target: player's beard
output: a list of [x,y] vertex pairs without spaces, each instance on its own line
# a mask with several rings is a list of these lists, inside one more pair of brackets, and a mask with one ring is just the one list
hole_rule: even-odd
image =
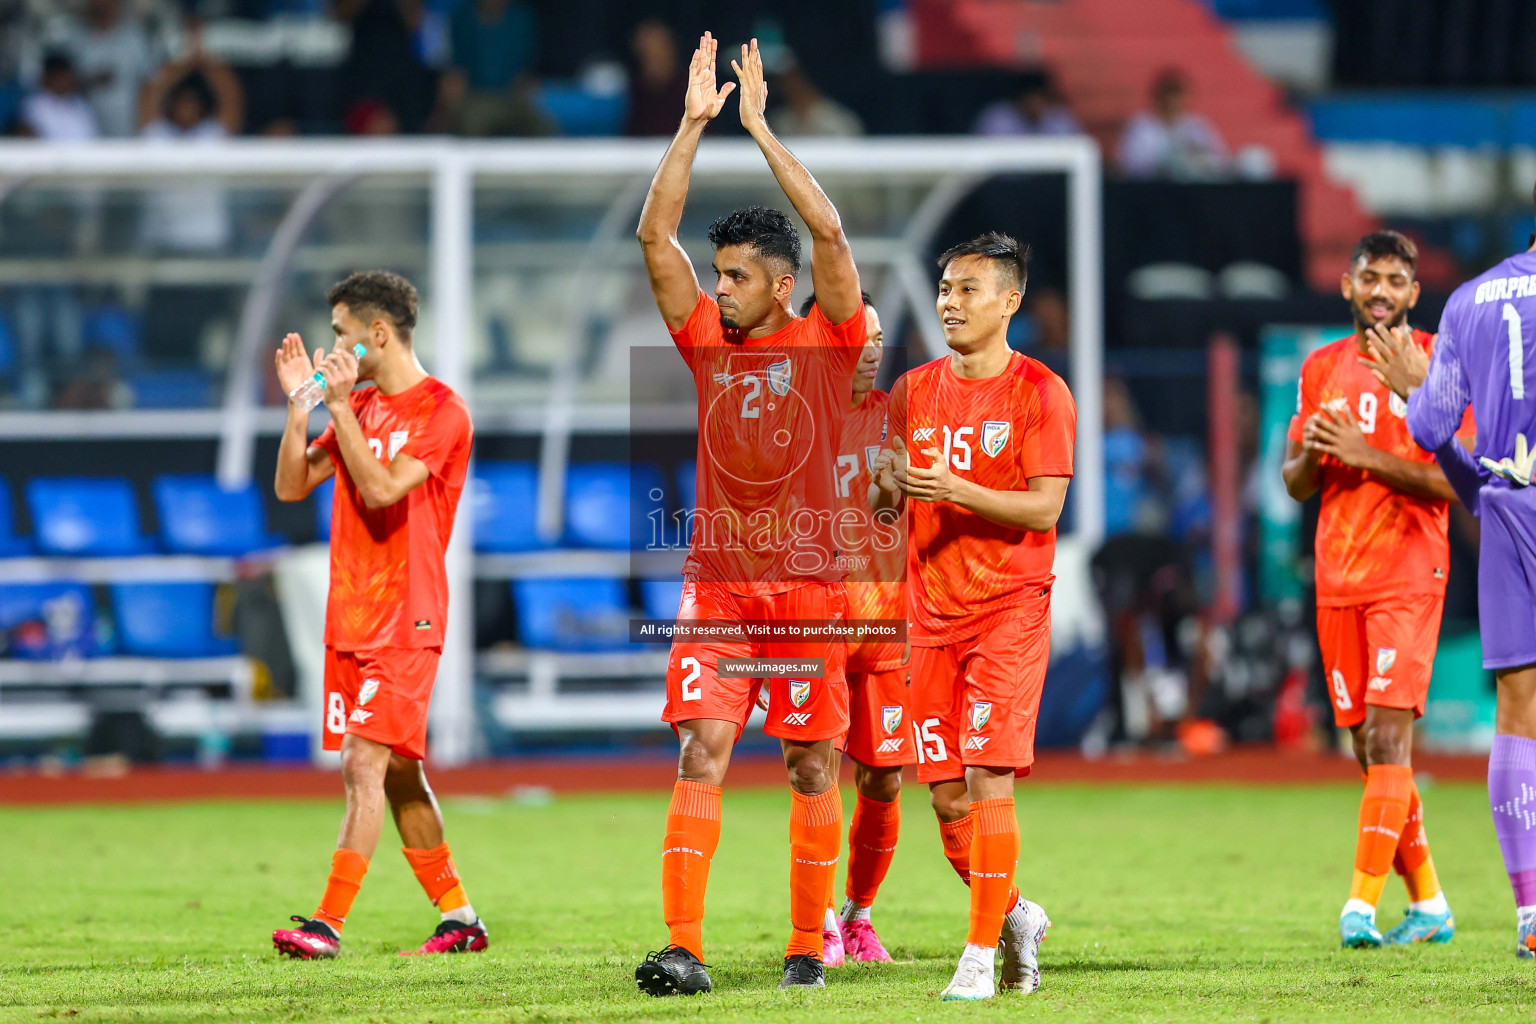
[[730,330],[740,330],[738,321],[722,312],[719,319],[721,327]]

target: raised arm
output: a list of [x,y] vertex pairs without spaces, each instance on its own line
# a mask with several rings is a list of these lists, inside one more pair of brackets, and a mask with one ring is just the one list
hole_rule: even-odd
[[767,89],[758,43],[754,37],[749,46],[742,46],[741,62],[731,62],[742,87],[739,105],[742,124],[760,147],[781,188],[809,230],[812,240],[812,279],[817,302],[825,316],[834,324],[842,324],[861,310],[862,302],[858,271],[838,213],[813,176],[769,130],[765,116]]
[[[317,486],[335,473],[335,467],[325,448],[309,446],[307,432],[309,416],[307,411],[300,411],[290,402],[284,431],[280,443],[274,484],[275,494],[280,501],[291,502],[302,500]],[[314,368],[299,335],[290,333],[276,353],[276,372],[283,391],[289,393],[313,375]],[[317,357],[324,355],[317,350]]]
[[700,289],[692,264],[676,237],[688,191],[692,165],[704,128],[720,111],[727,96],[735,89],[735,82],[716,87],[716,54],[719,43],[706,31],[692,57],[683,119],[652,181],[637,230],[655,301],[670,330],[681,330],[697,303]]

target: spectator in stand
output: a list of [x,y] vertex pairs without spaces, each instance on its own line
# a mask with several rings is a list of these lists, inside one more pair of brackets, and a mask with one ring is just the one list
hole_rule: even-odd
[[98,131],[94,111],[82,94],[79,78],[72,60],[64,52],[54,52],[45,57],[38,89],[23,100],[19,120],[19,131],[24,135],[46,141],[83,141],[98,138]]
[[634,137],[671,136],[676,132],[682,115],[682,98],[687,90],[687,68],[680,58],[676,37],[670,28],[659,19],[647,18],[635,27],[630,39],[633,62],[625,134]]
[[[217,145],[239,132],[243,119],[243,94],[237,77],[227,65],[203,52],[199,32],[189,35],[188,55],[165,66],[147,86],[140,101],[141,137],[159,142]],[[231,227],[224,188],[214,179],[191,179],[149,194],[144,227],[145,241],[154,248],[182,252],[206,252],[223,250],[229,242]]]
[[347,122],[360,104],[387,109],[396,120],[396,131],[418,132],[429,125],[439,84],[440,72],[427,64],[424,55],[445,47],[430,26],[431,20],[421,0],[344,0],[336,6],[337,16],[350,24],[352,35],[351,47],[341,70]]
[[1189,110],[1189,89],[1185,76],[1178,69],[1167,69],[1158,75],[1152,86],[1152,110],[1138,113],[1128,123],[1120,141],[1118,158],[1121,171],[1129,178],[1207,179],[1228,173],[1231,161],[1223,139],[1208,119]]
[[775,78],[770,97],[781,101],[773,116],[774,129],[779,136],[855,137],[863,134],[863,126],[856,114],[822,93],[798,65],[792,55],[787,55],[786,66]]
[[136,134],[140,89],[154,73],[159,61],[149,34],[140,22],[125,15],[121,0],[87,0],[83,19],[72,19],[50,49],[59,49],[70,57],[80,78],[85,97],[93,107],[98,132],[106,138],[125,138]]
[[453,67],[442,76],[439,105],[452,129],[463,136],[534,136],[551,134],[551,127],[534,103],[537,26],[533,12],[516,0],[466,0],[453,14],[450,31]]
[[1025,74],[1017,81],[1012,97],[998,100],[985,107],[977,117],[973,130],[975,134],[985,136],[1070,135],[1083,132],[1080,124],[1056,93],[1053,81],[1047,72]]

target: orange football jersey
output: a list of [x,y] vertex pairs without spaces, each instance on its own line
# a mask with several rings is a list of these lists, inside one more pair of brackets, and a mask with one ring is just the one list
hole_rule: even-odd
[[[1449,559],[1447,501],[1408,495],[1389,486],[1366,471],[1346,466],[1326,454],[1320,462],[1321,505],[1315,541],[1317,604],[1327,607],[1363,603],[1394,595],[1418,593],[1444,594]],[[1372,446],[1409,461],[1433,465],[1435,456],[1417,447],[1406,426],[1406,403],[1379,383],[1362,365],[1353,334],[1316,349],[1304,361],[1299,381],[1297,411],[1288,433],[1290,440],[1301,443],[1306,419],[1323,408],[1349,409]],[[1415,329],[1412,340],[1427,352],[1432,348],[1434,335]],[[1470,408],[1463,423],[1463,433],[1472,429]]]
[[[846,411],[837,456],[835,481],[839,507],[837,544],[848,565],[849,618],[857,620],[904,620],[906,613],[903,574],[907,551],[899,522],[877,529],[867,501],[872,479],[872,467],[882,448],[889,445],[889,393],[872,389],[858,406]],[[904,643],[859,641],[849,649],[848,669],[852,672],[880,672],[900,667]]]
[[717,301],[703,292],[684,327],[671,336],[694,377],[698,403],[697,502],[683,575],[740,588],[741,593],[759,594],[815,582],[836,582],[846,575],[837,558],[833,521],[837,508],[834,468],[853,372],[865,342],[863,307],[843,324],[830,324],[817,305],[772,335],[752,339],[721,326]]
[[421,460],[430,472],[428,479],[390,507],[370,509],[362,502],[341,452],[332,424],[311,444],[328,452],[336,468],[330,549],[330,585],[324,641],[330,647],[345,651],[393,647],[442,647],[449,588],[443,560],[468,469],[473,430],[466,404],[450,387],[430,377],[396,395],[383,395],[374,386],[354,390],[349,399],[374,457],[387,465],[402,453]]
[[[1001,375],[971,380],[954,374],[947,355],[907,372],[894,387],[891,400],[891,433],[903,438],[912,465],[929,465],[924,449],[949,450],[951,472],[994,490],[1027,491],[1029,477],[1072,477],[1076,409],[1067,385],[1042,363],[1015,351]],[[906,499],[908,540],[907,575],[911,643],[928,647],[974,637],[993,624],[1028,612],[1027,604],[1052,583],[1056,529],[1043,533],[1005,527],[950,502],[926,502]]]

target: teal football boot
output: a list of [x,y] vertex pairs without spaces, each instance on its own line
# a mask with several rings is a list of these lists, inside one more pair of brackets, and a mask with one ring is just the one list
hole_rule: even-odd
[[1421,942],[1439,944],[1451,941],[1455,932],[1454,918],[1449,910],[1442,914],[1431,914],[1410,909],[1405,912],[1405,919],[1382,935],[1382,943],[1386,945],[1404,945]]
[[1341,942],[1343,948],[1376,948],[1382,946],[1383,938],[1370,916],[1359,912],[1351,912],[1342,915],[1339,922]]

